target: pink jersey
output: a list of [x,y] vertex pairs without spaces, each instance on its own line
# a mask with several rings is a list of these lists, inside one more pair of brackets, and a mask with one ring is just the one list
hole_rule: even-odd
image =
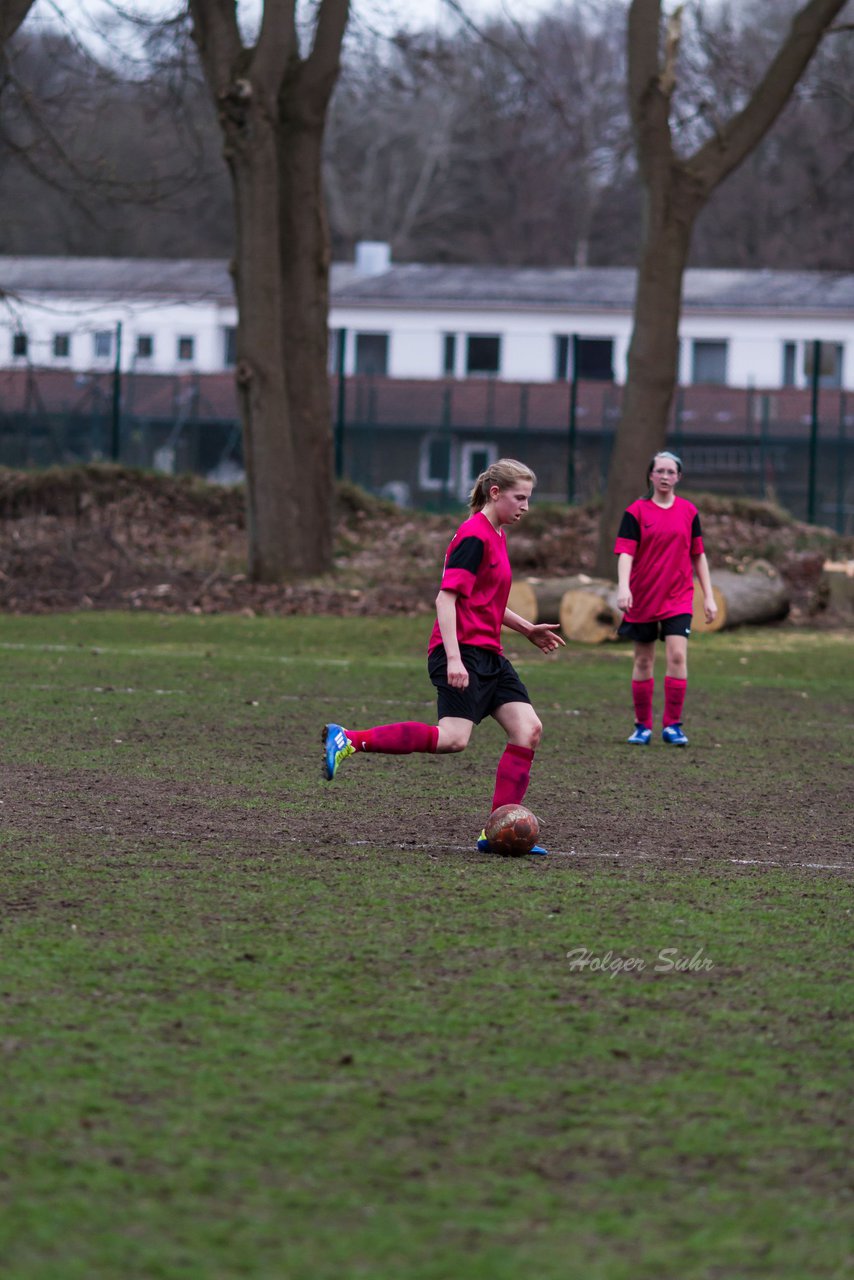
[[[448,545],[440,588],[456,593],[456,615],[457,639],[461,645],[474,645],[501,653],[500,633],[511,585],[512,577],[505,538],[502,531],[496,529],[481,511],[464,521]],[[443,643],[437,619],[429,640],[428,653]]]
[[675,495],[671,507],[662,507],[646,497],[636,500],[625,511],[614,547],[615,554],[628,553],[633,557],[629,586],[633,597],[632,607],[625,613],[624,620],[630,622],[650,622],[693,612],[693,558],[704,552],[699,515],[694,504]]

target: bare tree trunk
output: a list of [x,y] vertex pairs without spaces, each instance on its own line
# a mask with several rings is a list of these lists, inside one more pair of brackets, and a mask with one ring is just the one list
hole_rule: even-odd
[[282,270],[278,235],[279,203],[276,138],[267,109],[249,99],[228,102],[222,115],[227,133],[226,156],[231,174],[235,201],[236,249],[233,267],[238,313],[236,378],[243,430],[243,451],[247,477],[247,519],[249,538],[249,574],[256,581],[273,581],[289,575],[292,567],[290,545],[294,530],[299,528],[294,486],[297,477],[289,411],[280,308]]
[[601,533],[595,569],[602,577],[615,577],[614,539],[624,508],[644,491],[643,480],[650,457],[665,446],[666,428],[678,373],[679,341],[678,337],[682,282],[693,220],[689,207],[679,210],[679,196],[668,186],[657,217],[649,219],[637,279],[632,338],[628,355],[628,375],[623,399],[620,424],[615,441],[601,519]]
[[265,0],[259,37],[253,49],[242,44],[234,5],[215,0],[189,0],[196,40],[206,77],[217,103],[236,205],[236,246],[234,272],[238,311],[237,377],[246,460],[250,574],[255,580],[272,582],[319,573],[331,568],[333,500],[332,435],[327,363],[329,249],[321,181],[321,152],[326,111],[339,70],[340,50],[348,14],[348,0],[321,0],[315,9],[314,41],[308,57],[300,58],[295,0]]
[[681,158],[674,152],[670,121],[671,100],[676,83],[682,5],[673,10],[662,42],[661,0],[631,0],[628,25],[629,95],[637,156],[646,197],[646,221],[639,269],[627,382],[600,525],[596,572],[615,577],[613,543],[622,510],[642,488],[648,458],[664,445],[669,410],[676,382],[681,287],[694,221],[715,188],[750,154],[778,117],[824,35],[848,0],[810,0],[795,14],[788,35],[745,106],[715,130],[714,135],[689,157]]
[[302,576],[324,572],[332,563],[333,448],[328,370],[328,328],[330,247],[322,184],[323,120],[304,101],[295,112],[292,104],[280,124],[278,153],[281,195],[280,232],[282,330],[285,362],[290,374],[287,391],[291,433],[299,480],[295,497],[303,537],[296,572]]

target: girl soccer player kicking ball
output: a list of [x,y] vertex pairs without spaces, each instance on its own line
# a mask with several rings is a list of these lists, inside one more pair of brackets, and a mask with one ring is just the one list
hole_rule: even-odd
[[[500,637],[502,624],[522,634],[546,654],[565,644],[555,632],[559,624],[532,624],[506,607],[512,580],[504,528],[518,523],[527,510],[536,477],[530,469],[514,459],[499,459],[478,477],[469,498],[470,517],[457,529],[448,548],[436,605],[437,618],[428,645],[428,674],[437,691],[438,723],[401,722],[357,731],[332,723],[323,729],[324,775],[331,782],[343,761],[357,752],[392,754],[460,752],[467,746],[474,726],[491,714],[507,734],[507,744],[499,761],[490,812],[506,804],[520,803],[526,794],[533,758],[542,734],[542,723],[534,712],[527,690],[510,662],[503,655]],[[484,830],[476,844],[481,852],[491,851]],[[546,854],[547,850],[536,844],[531,853]]]
[[693,504],[677,496],[674,490],[682,475],[682,461],[670,451],[655,454],[646,473],[651,486],[647,496],[634,502],[625,510],[614,548],[618,558],[618,605],[625,615],[617,634],[635,641],[632,686],[636,727],[627,741],[633,745],[649,745],[652,734],[655,646],[657,638],[665,642],[666,669],[662,738],[665,744],[685,747],[689,743],[681,725],[687,685],[687,646],[693,612],[693,571],[697,574],[703,592],[705,620],[711,623],[717,614],[702,538],[699,515]]

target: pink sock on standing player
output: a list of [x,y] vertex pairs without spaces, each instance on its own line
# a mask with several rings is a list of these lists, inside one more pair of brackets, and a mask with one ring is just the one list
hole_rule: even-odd
[[646,680],[632,680],[632,693],[636,723],[646,728],[652,729],[652,709],[654,689],[654,677]]
[[418,722],[399,722],[362,731],[344,730],[357,751],[361,751],[388,754],[435,753],[439,735],[438,726],[425,724]]
[[665,703],[662,723],[665,727],[672,724],[681,723],[688,680],[670,676],[665,676],[664,686],[665,690]]
[[507,744],[498,764],[495,787],[492,803],[492,811],[504,805],[521,803],[526,793],[528,787],[532,762],[535,754],[532,749],[513,744]]

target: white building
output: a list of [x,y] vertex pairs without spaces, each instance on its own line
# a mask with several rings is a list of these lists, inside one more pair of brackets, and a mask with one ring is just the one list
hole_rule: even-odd
[[[422,380],[480,378],[539,383],[571,379],[576,365],[579,380],[625,382],[635,275],[629,268],[515,268],[391,263],[386,245],[368,241],[358,247],[355,263],[332,266],[330,365],[336,369],[343,355],[343,372]],[[236,313],[228,267],[223,261],[0,257],[0,369],[31,368],[90,372],[115,368],[151,374],[218,373],[233,366]],[[821,342],[821,386],[854,389],[854,273],[688,270],[684,280],[679,380],[682,385],[770,388],[810,386],[814,343]]]

